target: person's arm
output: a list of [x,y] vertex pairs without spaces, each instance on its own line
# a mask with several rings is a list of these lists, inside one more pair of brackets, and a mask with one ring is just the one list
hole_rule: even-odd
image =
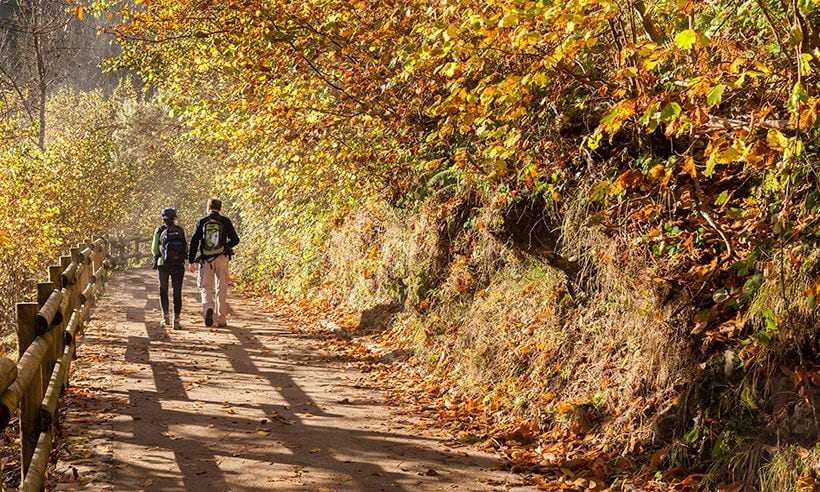
[[196,255],[199,249],[199,245],[202,232],[201,229],[202,221],[198,221],[196,224],[195,229],[191,237],[190,246],[188,249],[188,255],[189,263],[192,264],[196,261]]
[[188,246],[188,242],[187,242],[184,228],[181,226],[179,226],[182,235],[184,248],[184,252],[183,256],[187,258],[189,249]]
[[160,237],[160,233],[161,227],[157,227],[154,232],[152,241],[151,250],[153,257],[156,258],[160,256],[159,247]]
[[229,218],[225,221],[226,237],[226,241],[225,248],[230,252],[239,242],[239,238],[232,222]]

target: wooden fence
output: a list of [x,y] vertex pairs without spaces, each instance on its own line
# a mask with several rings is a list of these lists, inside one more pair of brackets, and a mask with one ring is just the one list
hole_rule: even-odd
[[150,263],[153,259],[153,255],[150,250],[152,241],[152,237],[111,237],[109,243],[110,249],[109,254],[113,266],[121,268],[125,268],[131,266],[144,266]]
[[77,336],[81,333],[95,299],[102,291],[107,276],[109,240],[99,238],[71,248],[70,255],[60,257],[60,264],[48,267],[48,281],[37,284],[38,302],[25,302],[16,304],[18,347],[18,360],[16,364],[10,359],[0,359],[0,429],[5,428],[19,408],[21,448],[21,491],[38,491],[43,489],[45,473],[52,447],[60,397],[68,382],[70,366],[75,354]]

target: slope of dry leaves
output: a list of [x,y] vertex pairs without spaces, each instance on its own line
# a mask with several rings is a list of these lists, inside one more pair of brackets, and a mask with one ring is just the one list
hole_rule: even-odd
[[[341,308],[333,308],[328,303],[267,298],[265,306],[303,326],[324,333],[325,345],[366,363],[371,379],[391,401],[404,403],[406,414],[424,417],[425,430],[436,429],[440,435],[454,443],[469,444],[504,457],[508,470],[524,475],[528,482],[544,490],[655,490],[688,491],[701,489],[703,475],[683,467],[674,467],[658,470],[665,458],[660,451],[648,457],[645,462],[636,462],[633,456],[623,456],[620,450],[608,449],[608,436],[591,432],[582,419],[573,420],[566,428],[556,428],[547,433],[540,433],[530,422],[506,414],[502,420],[494,413],[503,411],[489,401],[455,395],[448,389],[459,386],[446,374],[432,374],[415,366],[405,358],[401,350],[391,350],[389,342],[379,337],[353,337],[357,314]],[[726,492],[743,490],[744,484],[739,483],[716,484],[715,490]],[[810,477],[806,477],[807,491],[815,483]],[[566,407],[566,414],[573,410]]]

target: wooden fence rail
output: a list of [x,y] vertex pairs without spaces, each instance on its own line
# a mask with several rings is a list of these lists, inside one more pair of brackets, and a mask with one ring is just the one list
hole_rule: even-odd
[[113,266],[124,268],[131,266],[144,266],[154,259],[150,249],[151,247],[152,237],[113,237],[109,239],[110,252],[109,252]]
[[54,428],[57,420],[59,399],[68,383],[70,365],[75,353],[77,336],[81,333],[95,299],[102,292],[107,276],[110,242],[103,238],[97,238],[70,249],[70,255],[60,257],[60,264],[49,267],[48,281],[37,284],[38,302],[17,303],[18,362],[0,358],[0,429],[5,428],[19,408],[21,448],[21,491],[41,491],[44,486],[44,479],[54,437]]

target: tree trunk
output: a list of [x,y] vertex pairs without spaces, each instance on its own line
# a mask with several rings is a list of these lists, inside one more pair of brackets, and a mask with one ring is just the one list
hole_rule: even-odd
[[42,5],[38,3],[32,6],[32,27],[31,31],[33,39],[33,45],[36,62],[38,91],[38,123],[39,123],[37,144],[39,149],[44,151],[45,147],[46,115],[46,92],[47,88],[45,63],[43,53],[42,33],[40,24]]

